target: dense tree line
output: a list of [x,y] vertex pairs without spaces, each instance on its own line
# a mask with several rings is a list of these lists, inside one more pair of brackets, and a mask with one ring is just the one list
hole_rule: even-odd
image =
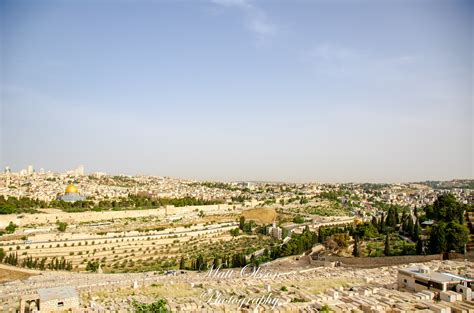
[[[252,220],[251,220],[247,222],[245,221],[245,217],[243,216],[241,216],[239,220],[239,229],[244,232],[248,234],[251,234],[253,230],[256,226],[256,222]],[[265,234],[265,227],[263,227],[264,231]]]
[[34,213],[39,212],[35,209],[40,208],[44,208],[48,207],[47,202],[26,197],[20,197],[20,198],[9,196],[8,199],[2,195],[0,197],[0,214],[7,214],[30,213]]
[[469,207],[458,202],[452,194],[441,194],[432,205],[428,205],[424,208],[425,214],[427,218],[435,220],[437,222],[431,227],[429,237],[428,248],[431,253],[440,253],[452,251],[460,252],[464,252],[464,247],[469,238],[469,231],[464,224],[464,211]]
[[286,256],[294,255],[298,255],[303,253],[311,249],[314,245],[318,243],[318,236],[315,232],[311,232],[308,226],[306,226],[302,234],[293,234],[290,240],[281,246],[276,246],[271,249],[270,256],[273,259]]
[[88,261],[86,265],[86,271],[95,272],[99,269],[100,265],[99,261]]
[[242,267],[249,263],[244,253],[237,253],[230,255],[220,256],[208,259],[204,258],[201,254],[194,259],[190,260],[190,266],[186,266],[186,259],[182,256],[179,263],[179,269],[186,269],[191,270],[204,271],[208,269],[208,267],[213,265],[215,269],[219,267],[223,268],[227,268]]
[[99,211],[108,210],[124,210],[148,208],[154,208],[163,207],[168,205],[172,205],[176,207],[193,206],[206,205],[221,204],[225,201],[218,199],[209,200],[191,197],[175,198],[157,198],[130,194],[127,198],[123,198],[115,200],[102,200],[97,203],[90,201],[85,201],[67,202],[60,200],[54,200],[50,202],[50,207],[59,208],[67,212]]
[[99,211],[108,210],[123,210],[147,208],[154,208],[172,205],[176,207],[221,204],[225,201],[218,199],[209,200],[191,197],[175,198],[156,198],[137,195],[129,195],[128,197],[115,200],[102,200],[96,203],[89,200],[70,202],[59,200],[52,200],[49,202],[23,197],[18,198],[14,197],[8,197],[0,196],[0,214],[36,213],[38,213],[37,208],[58,208],[64,211],[69,212]]
[[454,221],[460,224],[464,224],[464,212],[469,206],[459,203],[453,195],[448,193],[440,195],[437,199],[432,205],[428,205],[424,208],[425,214],[427,219],[432,219],[438,221],[442,221],[448,223]]
[[9,265],[18,266],[26,268],[44,270],[48,269],[53,270],[64,270],[71,271],[73,267],[71,261],[67,261],[64,257],[60,258],[54,257],[48,262],[48,257],[38,258],[33,258],[32,256],[28,256],[20,260],[17,253],[10,253],[7,255],[1,247],[0,249],[0,263],[9,264]]
[[294,234],[290,240],[281,246],[276,245],[270,248],[272,249],[265,248],[261,256],[256,256],[252,254],[249,258],[242,252],[224,256],[220,256],[209,259],[207,259],[200,255],[190,261],[190,266],[186,266],[187,262],[185,258],[181,257],[179,264],[179,269],[202,270],[206,270],[210,265],[214,265],[215,268],[219,266],[226,268],[243,267],[249,264],[256,266],[262,263],[282,257],[286,256],[303,254],[305,252],[309,251],[314,245],[318,243],[318,237],[316,233],[310,231],[307,225],[302,234]]
[[346,233],[348,232],[350,227],[353,227],[348,224],[347,225],[339,226],[322,226],[318,228],[318,232],[317,236],[316,236],[319,243],[323,243],[326,239],[328,237],[337,234],[342,233]]
[[[469,231],[464,224],[464,212],[469,206],[459,203],[451,193],[439,195],[432,205],[427,205],[420,211],[416,206],[413,210],[408,212],[401,207],[390,205],[386,206],[387,210],[379,219],[373,216],[371,224],[377,229],[380,234],[388,234],[395,230],[399,230],[401,234],[409,237],[412,241],[416,243],[416,254],[424,254],[426,246],[426,252],[434,254],[452,251],[460,252],[464,252],[464,246],[467,242],[469,238]],[[424,233],[420,223],[427,220],[433,220],[433,225],[427,228]],[[385,246],[389,246],[386,237]],[[402,209],[401,218],[398,210]]]

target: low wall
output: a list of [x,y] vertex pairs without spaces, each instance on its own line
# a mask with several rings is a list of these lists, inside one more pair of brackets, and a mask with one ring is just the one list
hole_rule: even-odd
[[99,221],[124,218],[133,218],[153,216],[161,218],[171,215],[182,215],[200,211],[207,213],[213,213],[217,212],[222,213],[228,213],[229,206],[225,204],[220,204],[218,205],[188,206],[184,207],[176,207],[170,206],[161,208],[138,210],[116,211],[106,211],[96,212],[92,211],[69,213],[56,209],[48,209],[40,210],[46,213],[28,214],[24,213],[20,214],[14,214],[0,215],[0,229],[4,228],[8,225],[10,221],[20,226],[31,224],[48,224],[55,223],[57,220],[71,224],[76,224],[80,222],[95,221]]
[[448,259],[451,260],[463,260],[467,258],[469,257],[464,255],[465,254],[459,253],[448,253]]
[[349,257],[327,256],[319,258],[319,260],[317,256],[313,256],[313,259],[318,261],[333,262],[340,262],[342,266],[347,266],[365,268],[386,266],[390,266],[403,264],[428,262],[434,260],[443,260],[442,254],[437,254],[435,255],[424,255],[420,256],[416,255],[399,256],[379,257]]

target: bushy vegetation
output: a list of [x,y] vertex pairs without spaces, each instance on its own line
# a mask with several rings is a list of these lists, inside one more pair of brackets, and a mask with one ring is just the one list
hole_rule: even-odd
[[218,199],[212,200],[208,200],[190,197],[178,198],[156,198],[137,195],[130,195],[126,198],[122,198],[118,200],[101,200],[96,204],[91,201],[85,201],[67,202],[60,200],[54,200],[50,202],[50,207],[59,208],[64,211],[69,212],[99,211],[112,210],[119,211],[123,210],[144,209],[149,209],[163,207],[168,205],[172,205],[176,207],[193,206],[219,204],[221,204],[225,201]]
[[238,252],[231,255],[226,254],[211,258],[206,258],[200,253],[196,258],[191,260],[191,267],[186,267],[184,258],[181,259],[180,264],[180,269],[205,270],[210,266],[226,268],[242,267],[250,264],[257,266],[262,263],[282,257],[302,254],[310,250],[318,241],[317,234],[309,230],[307,225],[302,234],[294,234],[288,242],[282,245],[274,245],[264,249],[263,253],[259,256],[251,255],[249,259],[247,251]]
[[68,224],[66,222],[62,222],[58,221],[56,222],[58,231],[63,232],[65,232],[67,228]]
[[19,266],[32,269],[47,270],[45,269],[56,270],[63,270],[72,271],[72,261],[67,261],[64,257],[60,258],[54,257],[48,261],[48,257],[38,258],[33,258],[32,256],[28,256],[20,260],[17,253],[9,253],[7,256],[1,247],[0,250],[0,262],[11,265],[15,266]]
[[163,299],[160,299],[150,304],[136,302],[135,300],[132,304],[135,313],[165,313],[172,312],[166,307],[167,301]]
[[293,218],[293,222],[296,223],[300,224],[304,223],[305,220],[303,216],[299,215],[297,215]]
[[455,197],[451,194],[444,194],[439,196],[435,202],[431,205],[425,206],[424,211],[427,219],[432,219],[438,221],[442,221],[448,223],[454,221],[463,225],[464,221],[464,217],[463,213],[466,208],[467,210],[467,205],[464,205],[458,202]]
[[10,221],[8,226],[5,229],[6,233],[9,234],[14,233],[16,229],[19,226]]
[[97,261],[88,261],[86,267],[86,271],[95,272],[99,269],[100,265],[101,264]]
[[5,196],[1,195],[0,198],[0,214],[7,214],[30,213],[37,213],[37,208],[46,208],[48,204],[44,201],[42,201],[25,197],[18,198],[10,196],[6,200]]
[[315,232],[311,232],[308,226],[306,226],[302,234],[293,234],[292,238],[286,243],[281,246],[276,246],[271,249],[270,255],[272,259],[275,259],[281,257],[293,255],[298,255],[303,253],[311,249],[314,245],[318,243],[318,236]]
[[[412,211],[396,205],[384,205],[385,211],[380,217],[374,216],[371,221],[354,226],[320,227],[318,239],[320,243],[324,243],[326,247],[334,249],[347,247],[348,237],[339,235],[341,233],[346,233],[354,238],[354,247],[352,253],[355,257],[363,255],[370,256],[409,255],[430,253],[435,254],[453,251],[462,253],[469,238],[469,230],[464,224],[464,210],[469,207],[458,202],[452,194],[441,194],[432,205],[428,205],[421,210],[416,208]],[[435,223],[423,231],[420,221],[432,219]],[[362,249],[365,240],[366,248]]]

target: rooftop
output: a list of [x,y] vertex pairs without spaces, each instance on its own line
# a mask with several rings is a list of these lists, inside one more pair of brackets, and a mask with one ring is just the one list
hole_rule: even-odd
[[64,299],[78,297],[78,296],[77,292],[75,288],[70,286],[62,286],[58,287],[46,288],[41,288],[37,290],[37,292],[41,301],[46,301],[60,299]]

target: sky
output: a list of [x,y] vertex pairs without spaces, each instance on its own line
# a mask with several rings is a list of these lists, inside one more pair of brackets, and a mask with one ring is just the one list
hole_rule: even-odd
[[15,172],[31,164],[38,170],[65,171],[83,164],[87,173],[101,171],[112,174],[140,174],[223,181],[356,182],[399,182],[474,178],[473,116],[473,53],[474,5],[473,1],[383,0],[378,1],[348,0],[322,1],[180,0],[12,1],[0,0],[0,166],[10,166]]

